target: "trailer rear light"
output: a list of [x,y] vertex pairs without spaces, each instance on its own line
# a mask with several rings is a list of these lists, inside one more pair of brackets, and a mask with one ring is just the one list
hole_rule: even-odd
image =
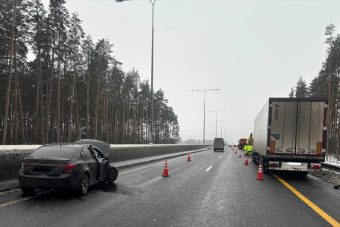
[[66,172],[71,172],[74,168],[75,170],[76,165],[73,163],[69,163],[63,166],[63,171]]
[[269,152],[270,154],[274,154],[275,152],[275,141],[270,141],[270,148]]
[[317,155],[321,155],[322,149],[322,147],[323,143],[321,142],[317,142],[317,147],[316,151]]
[[311,169],[321,169],[321,164],[319,163],[311,163],[310,166]]
[[269,167],[279,167],[279,162],[269,162]]

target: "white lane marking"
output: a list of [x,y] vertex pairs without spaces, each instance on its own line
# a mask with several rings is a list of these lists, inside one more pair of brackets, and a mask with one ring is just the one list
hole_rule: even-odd
[[47,194],[52,192],[55,190],[49,190],[41,192],[34,196],[25,197],[23,198],[19,198],[11,201],[3,202],[5,203],[0,203],[0,208],[6,207],[6,206],[14,204],[25,201],[34,199],[39,197],[39,196]]
[[207,172],[214,166],[209,166],[206,170]]
[[10,205],[18,203],[24,201],[30,200],[36,197],[35,196],[31,197],[21,198],[16,200],[10,201],[0,204],[0,208]]
[[[164,164],[164,161],[160,162],[150,165],[135,169],[127,171],[125,171],[118,174],[121,174],[119,175],[124,174],[140,170],[148,168],[154,166],[161,164]],[[168,162],[177,160],[182,159],[184,155],[177,158],[171,159],[168,160]],[[190,155],[192,156],[206,152],[210,150],[209,148],[208,150],[200,152],[198,152]]]
[[0,192],[0,196],[5,195],[11,193],[10,191],[6,191],[4,192]]

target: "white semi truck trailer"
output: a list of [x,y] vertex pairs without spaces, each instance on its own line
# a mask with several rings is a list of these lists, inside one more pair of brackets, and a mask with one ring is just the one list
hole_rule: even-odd
[[271,170],[292,171],[296,171],[306,175],[311,170],[321,169],[321,162],[325,161],[325,156],[327,144],[327,126],[326,118],[328,106],[326,99],[308,98],[270,98],[255,119],[254,126],[253,162],[262,163],[264,172],[267,173]]

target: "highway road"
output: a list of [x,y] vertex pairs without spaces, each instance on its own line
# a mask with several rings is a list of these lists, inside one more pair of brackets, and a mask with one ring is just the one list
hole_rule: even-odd
[[[115,185],[96,186],[92,188],[87,196],[79,197],[63,192],[43,192],[34,197],[22,197],[19,190],[0,194],[0,226],[146,226],[300,226],[328,226],[337,225],[340,220],[340,191],[333,189],[331,185],[312,176],[302,179],[280,174],[277,179],[274,175],[265,175],[264,181],[256,181],[257,166],[250,162],[248,166],[243,166],[243,158],[241,158],[228,148],[225,152],[216,152],[209,150],[192,155],[192,162],[187,162],[185,156],[168,161],[170,177],[166,178],[160,176],[163,170],[164,162],[156,162],[121,170]],[[289,183],[288,187],[282,183]]]

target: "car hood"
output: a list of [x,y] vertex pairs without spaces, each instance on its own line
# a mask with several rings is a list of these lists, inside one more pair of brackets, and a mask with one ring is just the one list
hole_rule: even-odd
[[107,157],[109,157],[110,149],[110,144],[107,143],[102,141],[91,139],[82,139],[74,142],[77,144],[90,144],[96,147]]

